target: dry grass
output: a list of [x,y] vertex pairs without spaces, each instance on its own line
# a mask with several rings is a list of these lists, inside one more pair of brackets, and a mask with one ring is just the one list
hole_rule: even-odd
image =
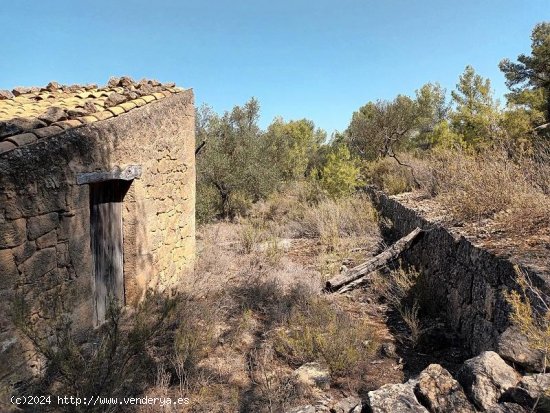
[[437,195],[437,199],[455,218],[464,222],[478,221],[485,218],[493,218],[507,228],[516,233],[532,230],[550,224],[550,198],[537,183],[528,177],[532,172],[529,166],[532,161],[521,163],[514,162],[501,153],[469,155],[445,152],[436,155],[430,160],[433,180],[431,192]]
[[533,284],[526,273],[516,266],[515,269],[519,286],[519,291],[514,291],[507,293],[506,298],[512,309],[511,316],[511,320],[522,332],[527,338],[530,346],[535,350],[541,351],[545,358],[544,363],[545,367],[550,366],[550,305],[548,302],[550,298],[537,288]]
[[[393,195],[413,190],[416,186],[412,170],[410,167],[399,165],[395,159],[389,158],[383,158],[375,161],[367,162],[363,165],[363,174],[367,183],[381,189],[390,195]],[[405,159],[405,164],[410,164],[412,156],[407,155],[399,155],[400,159]]]
[[373,283],[373,287],[379,295],[384,297],[390,306],[398,312],[408,329],[409,336],[405,337],[415,348],[424,332],[419,316],[420,306],[420,301],[424,292],[419,291],[418,285],[420,273],[412,269],[405,269],[400,267],[391,271],[386,275],[377,273]]
[[456,150],[436,150],[415,155],[408,153],[398,155],[401,161],[410,167],[400,166],[392,159],[384,159],[369,163],[365,167],[366,180],[390,194],[394,194],[419,189],[435,199],[455,219],[462,222],[478,222],[485,219],[493,219],[502,230],[515,234],[525,234],[550,225],[550,144],[540,143],[532,148],[531,153],[516,154],[512,155],[503,148],[495,148],[476,153]]
[[368,361],[377,347],[376,335],[364,320],[354,319],[324,298],[316,297],[292,308],[289,316],[277,331],[275,338],[275,349],[282,357],[295,366],[314,361],[322,361],[328,366],[333,376],[342,378],[357,373]]
[[263,223],[264,228],[268,228],[277,235],[292,238],[319,238],[323,244],[331,247],[338,243],[338,238],[373,235],[378,234],[377,215],[369,200],[365,196],[357,195],[334,200],[324,197],[318,192],[314,198],[315,189],[309,182],[302,182],[293,184],[281,192],[273,195],[266,201],[257,205],[251,213],[251,220],[256,219]]

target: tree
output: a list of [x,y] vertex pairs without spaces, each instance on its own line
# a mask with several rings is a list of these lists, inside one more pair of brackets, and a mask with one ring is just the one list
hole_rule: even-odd
[[337,198],[353,193],[359,184],[359,176],[360,170],[355,159],[351,155],[349,149],[344,145],[336,145],[327,155],[326,163],[320,172],[320,182],[321,186],[327,193],[330,197]]
[[463,139],[465,143],[473,147],[476,147],[483,143],[488,142],[495,136],[498,131],[498,124],[499,118],[498,107],[493,98],[490,81],[475,73],[475,70],[470,66],[466,66],[465,70],[459,78],[459,82],[456,90],[451,92],[452,100],[455,105],[454,111],[450,114],[452,129]]
[[392,101],[379,100],[375,102],[370,102],[363,106],[353,113],[352,119],[346,131],[345,140],[353,154],[367,160],[372,160],[382,156],[394,155],[396,151],[405,146],[417,126],[416,105],[412,99],[403,95],[399,95]]
[[[265,153],[261,130],[257,124],[259,113],[259,105],[257,100],[252,98],[244,106],[235,106],[231,112],[226,112],[220,117],[206,106],[197,111],[196,122],[196,133],[199,138],[208,142],[204,148],[197,157],[197,211],[204,215],[205,219],[212,215],[218,215],[225,218],[234,216],[241,210],[244,204],[255,202],[264,197],[276,188],[279,179],[279,175]],[[217,199],[212,199],[212,194],[217,194]]]
[[423,149],[429,148],[439,143],[440,131],[445,128],[447,121],[447,117],[450,109],[446,99],[446,90],[438,83],[427,83],[416,91],[416,119],[418,131],[411,142],[414,147],[419,147]]
[[499,67],[506,77],[506,85],[510,88],[511,93],[507,95],[509,102],[526,106],[532,110],[542,112],[546,122],[550,122],[550,22],[544,22],[536,25],[532,31],[531,40],[531,55],[522,54],[518,56],[517,62],[512,62],[508,59],[504,59],[500,62]]
[[304,178],[307,172],[311,169],[311,165],[320,146],[326,140],[326,133],[320,129],[316,129],[312,121],[305,119],[294,121],[285,122],[282,118],[278,117],[269,126],[264,138],[265,139],[266,149],[270,155],[271,161],[277,165],[284,180],[289,181]]

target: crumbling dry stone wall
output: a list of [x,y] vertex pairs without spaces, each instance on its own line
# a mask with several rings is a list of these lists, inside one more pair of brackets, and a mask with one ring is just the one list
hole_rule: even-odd
[[90,243],[89,186],[76,184],[78,174],[95,171],[110,171],[114,168],[137,164],[142,166],[142,177],[133,181],[123,203],[124,271],[126,303],[139,301],[147,287],[165,291],[177,286],[185,275],[192,270],[195,245],[195,221],[194,109],[193,92],[188,90],[146,105],[114,118],[67,130],[61,134],[0,154],[0,383],[13,383],[29,374],[33,367],[29,360],[29,345],[15,332],[10,315],[14,299],[22,297],[29,304],[36,319],[45,318],[55,306],[61,305],[72,315],[76,328],[93,328],[92,261]]
[[[402,237],[417,227],[426,230],[421,239],[408,251],[403,256],[405,261],[415,266],[422,274],[422,284],[426,289],[426,296],[430,298],[431,305],[444,315],[450,327],[459,334],[474,356],[485,350],[496,350],[505,358],[520,364],[525,363],[525,367],[535,369],[537,361],[520,353],[528,351],[523,340],[515,334],[511,334],[509,315],[510,308],[505,299],[505,292],[518,288],[514,264],[518,264],[530,277],[534,284],[545,292],[549,293],[548,275],[514,262],[508,257],[498,256],[482,248],[475,246],[472,242],[440,225],[432,223],[418,213],[379,191],[369,188],[368,192],[382,215],[390,220],[396,236]],[[523,350],[516,348],[523,343]]]

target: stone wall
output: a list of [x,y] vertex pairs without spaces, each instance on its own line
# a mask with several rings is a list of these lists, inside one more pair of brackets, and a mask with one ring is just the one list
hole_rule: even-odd
[[13,383],[32,372],[33,366],[30,356],[30,345],[14,331],[12,321],[14,302],[28,302],[36,319],[45,318],[54,307],[60,305],[71,314],[78,328],[91,328],[93,323],[92,262],[90,242],[89,185],[77,185],[76,178],[79,173],[111,170],[133,164],[142,165],[141,177],[133,181],[123,203],[124,261],[125,296],[127,304],[138,302],[148,287],[164,291],[177,287],[181,279],[192,270],[195,245],[195,217],[194,113],[193,92],[189,90],[146,105],[114,118],[67,130],[60,134],[0,155],[0,384]]
[[384,217],[390,220],[396,237],[404,236],[417,227],[426,230],[419,242],[403,255],[404,260],[413,265],[421,272],[421,281],[426,290],[426,296],[430,297],[431,305],[446,317],[449,326],[459,334],[474,355],[486,350],[498,350],[501,336],[510,326],[508,318],[509,308],[506,302],[504,292],[517,288],[516,275],[514,264],[518,264],[530,277],[537,286],[547,293],[549,292],[547,281],[548,274],[541,273],[514,261],[508,257],[498,256],[482,248],[476,246],[470,241],[438,224],[432,223],[416,212],[381,192],[368,188],[375,205]]

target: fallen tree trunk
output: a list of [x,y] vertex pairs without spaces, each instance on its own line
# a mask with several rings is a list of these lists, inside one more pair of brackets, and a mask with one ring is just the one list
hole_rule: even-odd
[[[327,281],[325,289],[330,292],[334,292],[351,283],[353,283],[353,287],[360,285],[365,280],[358,280],[383,267],[393,260],[397,258],[400,254],[411,246],[413,242],[422,231],[418,226],[417,228],[410,233],[396,242],[381,253],[369,260],[357,266],[338,275]],[[347,291],[352,288],[344,290]]]

